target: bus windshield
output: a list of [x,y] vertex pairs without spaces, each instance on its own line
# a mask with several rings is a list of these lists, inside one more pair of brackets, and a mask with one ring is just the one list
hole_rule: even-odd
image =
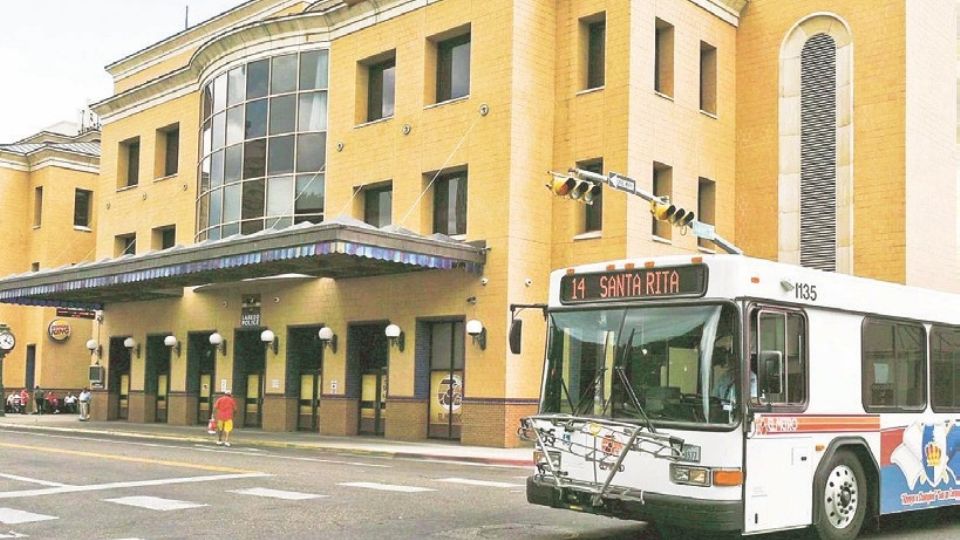
[[600,309],[551,313],[545,382],[541,407],[541,413],[561,413],[657,423],[683,423],[728,425],[737,421],[741,391],[737,382],[741,380],[736,353],[737,310],[730,304]]

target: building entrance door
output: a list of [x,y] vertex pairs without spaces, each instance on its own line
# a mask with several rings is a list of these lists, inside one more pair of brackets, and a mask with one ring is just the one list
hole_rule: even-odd
[[389,350],[385,333],[386,324],[351,325],[348,332],[348,359],[351,369],[358,374],[360,395],[359,408],[359,423],[358,430],[360,434],[384,435],[385,429],[388,389],[388,366]]
[[163,342],[165,335],[147,335],[145,373],[145,395],[155,397],[155,406],[153,417],[154,421],[160,423],[166,423],[168,418],[167,409],[167,401],[169,390],[170,350]]
[[35,387],[36,353],[36,345],[28,345],[26,349],[25,376],[25,388],[31,391]]
[[109,400],[117,402],[116,417],[120,419],[127,419],[129,408],[130,372],[131,360],[131,351],[123,345],[125,337],[111,337],[109,345],[108,388]]
[[187,338],[187,394],[197,395],[197,404],[195,422],[204,426],[212,415],[211,409],[216,383],[215,369],[216,359],[216,347],[209,343],[209,337],[213,332],[190,332]]
[[262,409],[264,393],[265,375],[266,347],[260,340],[261,329],[239,329],[235,332],[234,347],[234,380],[233,391],[238,404],[242,404],[243,422],[243,427],[262,427]]
[[428,437],[459,440],[461,431],[462,407],[464,392],[464,340],[465,330],[463,321],[429,322],[430,348],[430,380]]
[[321,325],[310,325],[312,326],[292,327],[288,330],[287,362],[287,397],[297,396],[298,410],[297,429],[303,431],[319,431],[319,407],[322,385],[322,374],[323,352],[318,335]]

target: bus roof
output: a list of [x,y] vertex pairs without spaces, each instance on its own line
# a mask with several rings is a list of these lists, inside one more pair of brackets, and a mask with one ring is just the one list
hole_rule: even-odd
[[[624,271],[632,267],[640,271],[661,270],[683,266],[702,265],[707,266],[705,298],[719,299],[750,298],[815,307],[846,310],[901,318],[960,325],[960,295],[808,268],[738,255],[713,255],[695,256],[687,255],[611,261],[589,264],[553,271],[550,281],[549,304],[552,309],[568,305],[560,300],[560,281],[566,275]],[[667,300],[669,296],[658,296],[655,300]],[[602,300],[588,305],[601,305],[607,301]]]

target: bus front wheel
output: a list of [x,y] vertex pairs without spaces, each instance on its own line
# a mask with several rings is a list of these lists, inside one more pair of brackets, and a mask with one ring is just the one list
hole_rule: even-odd
[[817,475],[815,487],[815,502],[817,510],[817,520],[814,525],[819,537],[826,540],[849,540],[857,537],[865,519],[868,497],[867,491],[868,487],[863,467],[855,455],[847,450],[838,450],[821,468]]

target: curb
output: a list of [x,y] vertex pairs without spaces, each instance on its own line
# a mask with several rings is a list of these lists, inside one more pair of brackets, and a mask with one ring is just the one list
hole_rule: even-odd
[[[533,459],[519,459],[439,454],[434,454],[422,452],[394,451],[343,447],[272,440],[240,439],[243,445],[257,447],[297,449],[362,456],[369,456],[393,459],[428,460],[472,463],[501,466],[522,467],[534,467]],[[31,431],[98,435],[134,439],[158,440],[176,442],[208,443],[212,440],[208,437],[199,437],[191,435],[179,436],[130,431],[92,429],[0,423],[0,430],[17,431]]]

